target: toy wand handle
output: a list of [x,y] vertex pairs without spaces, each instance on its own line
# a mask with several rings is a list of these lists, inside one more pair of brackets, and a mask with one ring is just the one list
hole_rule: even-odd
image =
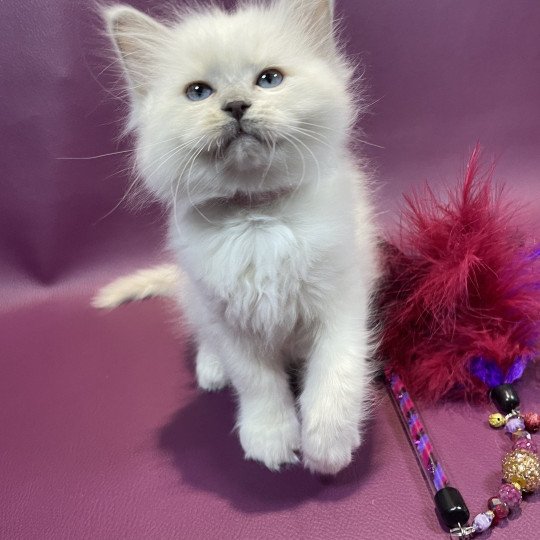
[[418,462],[433,495],[449,485],[448,478],[435,452],[427,431],[419,413],[413,401],[400,377],[395,372],[387,372],[386,377],[390,396],[405,430]]
[[452,537],[465,539],[470,537],[475,529],[467,526],[470,516],[469,511],[459,491],[449,485],[449,480],[435,452],[424,424],[416,407],[402,380],[396,373],[388,372],[386,378],[391,399],[395,407],[421,469],[434,498],[434,501],[440,516],[449,529]]

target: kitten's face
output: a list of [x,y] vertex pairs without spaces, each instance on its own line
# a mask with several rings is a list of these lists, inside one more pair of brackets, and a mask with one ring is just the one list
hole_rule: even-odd
[[[255,192],[297,187],[299,183],[317,180],[326,162],[342,146],[354,115],[348,90],[350,71],[336,51],[331,32],[331,8],[328,0],[289,0],[270,7],[249,7],[231,14],[216,10],[203,13],[188,14],[174,27],[165,27],[131,9],[118,12],[110,29],[116,38],[132,88],[133,104],[131,122],[138,135],[137,163],[150,190],[166,202],[175,197],[197,203],[216,197],[230,196],[237,192]],[[312,35],[302,28],[311,27]]]

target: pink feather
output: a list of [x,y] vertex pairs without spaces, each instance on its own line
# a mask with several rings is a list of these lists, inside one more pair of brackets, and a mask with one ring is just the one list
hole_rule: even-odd
[[388,361],[388,366],[400,375],[413,396],[429,401],[457,397],[478,400],[486,399],[486,386],[470,374],[470,362],[474,357],[482,356],[495,362],[503,372],[507,371],[518,355],[533,356],[540,343],[540,276],[538,264],[530,259],[525,236],[515,222],[519,207],[505,199],[503,190],[493,186],[490,174],[479,177],[479,150],[477,146],[469,161],[464,179],[456,188],[447,190],[447,201],[442,201],[427,185],[422,192],[406,197],[401,227],[396,240],[386,245],[387,276],[381,291],[382,313],[383,318],[381,352]]

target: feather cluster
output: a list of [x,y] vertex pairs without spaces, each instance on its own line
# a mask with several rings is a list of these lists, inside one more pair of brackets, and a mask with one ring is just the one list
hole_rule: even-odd
[[475,148],[469,161],[464,178],[454,189],[450,189],[440,198],[428,186],[406,198],[399,233],[384,246],[387,274],[380,293],[382,324],[381,352],[389,368],[400,375],[413,396],[431,402],[445,398],[486,399],[486,384],[473,374],[472,365],[480,359],[504,375],[513,370],[516,363],[526,364],[536,356],[540,342],[540,272],[538,262],[538,247],[532,247],[516,222],[520,207],[505,198],[504,189],[494,187],[490,174],[480,176],[479,171],[479,149]]

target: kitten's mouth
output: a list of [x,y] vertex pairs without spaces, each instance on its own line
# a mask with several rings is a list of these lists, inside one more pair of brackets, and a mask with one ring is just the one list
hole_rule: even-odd
[[264,134],[256,123],[246,121],[246,122],[230,124],[223,130],[220,141],[214,148],[214,158],[222,163],[226,170],[244,174],[249,173],[266,174],[270,173],[270,166],[276,155],[277,141],[271,145],[268,140],[268,136]]
[[227,152],[234,147],[250,147],[256,144],[262,144],[263,142],[262,138],[256,133],[250,130],[246,130],[246,128],[241,125],[239,125],[234,132],[229,135],[225,140],[221,147],[222,152],[226,153]]

